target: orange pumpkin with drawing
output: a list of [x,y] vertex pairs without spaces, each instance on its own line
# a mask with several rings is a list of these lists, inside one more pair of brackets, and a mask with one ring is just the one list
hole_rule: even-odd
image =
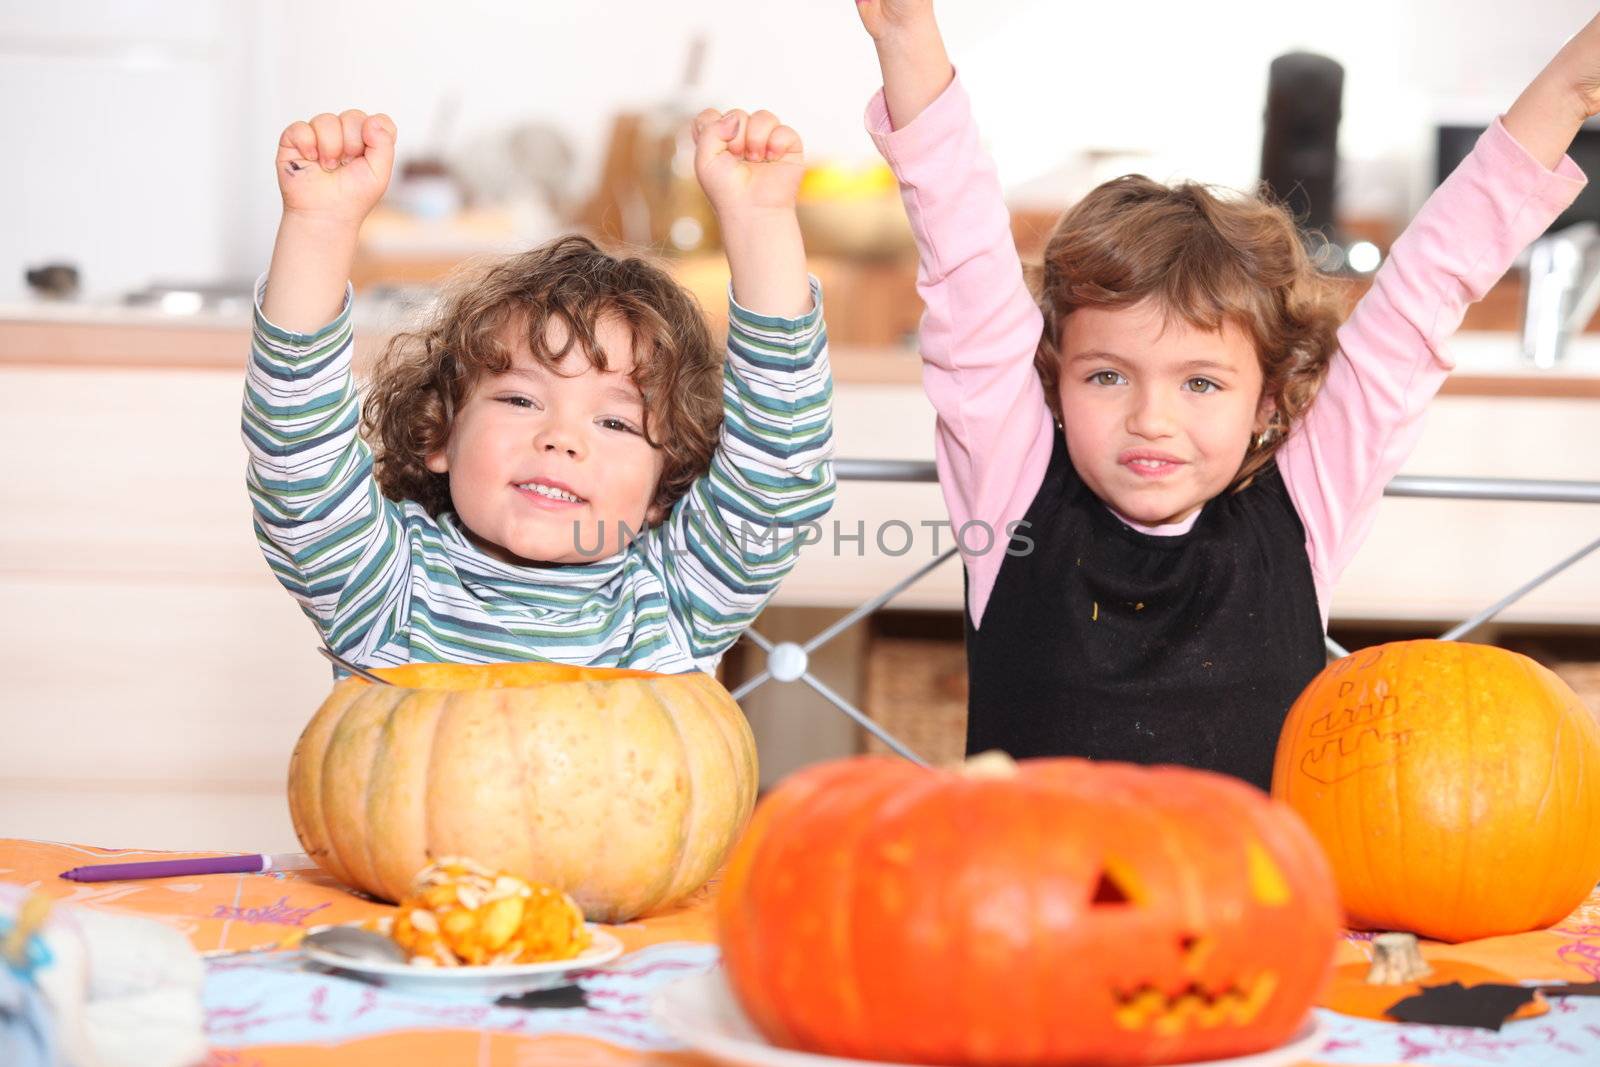
[[1349,925],[1363,929],[1410,932],[1442,941],[1456,942],[1538,929],[1561,922],[1600,881],[1600,722],[1559,677],[1529,658],[1492,646],[1424,640],[1393,643],[1362,650],[1329,665],[1302,693],[1285,721],[1277,753],[1271,792],[1298,812],[1329,855]]
[[1143,768],[1066,759],[1014,762],[993,754],[978,757],[959,770],[932,770],[889,759],[859,758],[815,765],[788,778],[764,800],[729,860],[718,899],[719,934],[728,981],[749,1019],[775,1045],[831,1055],[912,1063],[973,1064],[1152,1064],[1239,1055],[1279,1046],[1299,1033],[1330,969],[1339,934],[1337,895],[1321,852],[1293,812],[1239,781],[1185,768]]

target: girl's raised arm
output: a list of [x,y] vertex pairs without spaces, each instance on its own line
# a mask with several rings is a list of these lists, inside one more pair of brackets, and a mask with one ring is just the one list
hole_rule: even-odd
[[1026,286],[995,167],[982,147],[964,92],[945,53],[929,0],[860,0],[858,10],[877,47],[886,87],[866,111],[869,133],[896,174],[919,253],[918,289],[926,307],[919,334],[925,390],[937,413],[935,451],[940,483],[968,568],[968,606],[974,623],[979,622],[1005,553],[1010,525],[1022,518],[1042,482],[1057,431],[1032,361],[1042,332],[1042,316]]
[[1339,348],[1324,385],[1302,424],[1290,433],[1277,458],[1307,533],[1307,547],[1325,619],[1332,586],[1370,530],[1383,489],[1409,456],[1422,432],[1422,414],[1454,366],[1446,345],[1471,303],[1481,298],[1506,271],[1517,254],[1567,209],[1584,184],[1584,176],[1564,154],[1584,120],[1600,111],[1600,18],[1594,19],[1567,43],[1426,203],[1395,244],[1368,292],[1339,333]]

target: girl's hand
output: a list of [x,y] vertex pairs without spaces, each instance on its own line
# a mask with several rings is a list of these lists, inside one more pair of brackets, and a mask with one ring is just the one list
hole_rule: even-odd
[[358,226],[384,194],[391,175],[397,129],[387,114],[369,116],[359,110],[348,110],[337,116],[327,113],[288,126],[282,134],[276,158],[277,177],[286,215],[300,215]]
[[1550,73],[1558,72],[1571,90],[1584,119],[1600,114],[1600,16],[1596,16],[1573,37],[1560,51],[1550,65]]
[[737,109],[723,113],[709,108],[696,116],[693,125],[696,176],[724,225],[742,216],[793,212],[804,167],[802,143],[797,132],[779,123],[776,116],[765,110],[749,115]]
[[932,21],[932,0],[856,0],[857,12],[868,34],[876,41]]

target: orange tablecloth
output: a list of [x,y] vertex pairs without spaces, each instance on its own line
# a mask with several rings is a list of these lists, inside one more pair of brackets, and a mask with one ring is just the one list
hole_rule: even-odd
[[[221,958],[210,963],[206,1003],[212,1067],[305,1067],[324,1064],[354,1067],[468,1063],[512,1067],[700,1067],[705,1061],[650,1040],[641,991],[652,981],[704,968],[713,957],[712,886],[671,912],[611,928],[630,953],[617,963],[635,983],[606,991],[616,1010],[592,1033],[534,1032],[525,1022],[542,1013],[519,1009],[468,1007],[398,1009],[377,1003],[378,993],[365,989],[336,1004],[329,995],[333,976],[300,974],[284,964],[282,955]],[[359,898],[319,871],[80,884],[61,880],[58,873],[78,865],[186,856],[0,838],[0,881],[40,889],[71,903],[153,917],[181,929],[201,953],[269,947],[299,927],[367,918],[391,909]],[[1600,1063],[1600,1005],[1579,1005],[1572,997],[1543,1017],[1493,1032],[1369,1023],[1334,1026],[1318,1063],[1377,1062],[1492,1064]],[[1565,922],[1549,930],[1462,944],[1427,946],[1429,957],[1467,959],[1523,980],[1600,981],[1600,895],[1598,891]],[[1354,934],[1341,945],[1339,963],[1366,959],[1366,938]],[[272,1039],[287,1029],[319,1037],[287,1042]],[[1402,1030],[1411,1037],[1396,1047],[1387,1037]],[[1360,1059],[1363,1049],[1384,1053],[1377,1059]],[[1546,1047],[1560,1060],[1539,1059]],[[368,1031],[340,1036],[343,1028]]]

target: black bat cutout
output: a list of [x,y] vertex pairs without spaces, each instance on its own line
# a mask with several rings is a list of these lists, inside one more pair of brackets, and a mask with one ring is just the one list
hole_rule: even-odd
[[1424,987],[1421,993],[1402,999],[1387,1009],[1388,1016],[1403,1022],[1481,1028],[1497,1031],[1519,1008],[1533,1000],[1538,991],[1531,987],[1493,983],[1484,983],[1468,987],[1457,982]]

